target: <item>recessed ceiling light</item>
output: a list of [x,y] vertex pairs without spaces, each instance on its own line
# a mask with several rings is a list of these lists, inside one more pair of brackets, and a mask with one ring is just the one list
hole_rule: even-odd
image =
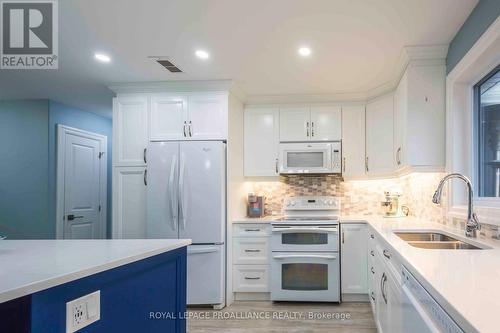
[[101,53],[95,53],[94,55],[95,59],[101,62],[108,63],[112,60],[111,59],[108,55]]
[[196,56],[201,59],[208,59],[210,56],[208,52],[203,50],[197,50],[195,53]]
[[310,55],[311,53],[311,49],[308,47],[300,47],[298,50],[298,52],[301,56],[306,57]]

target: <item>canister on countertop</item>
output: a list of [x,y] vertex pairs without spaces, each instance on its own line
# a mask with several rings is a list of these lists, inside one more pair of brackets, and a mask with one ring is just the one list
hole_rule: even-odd
[[264,205],[265,197],[263,196],[258,196],[252,193],[248,193],[248,217],[252,217],[256,218],[263,217],[264,215]]

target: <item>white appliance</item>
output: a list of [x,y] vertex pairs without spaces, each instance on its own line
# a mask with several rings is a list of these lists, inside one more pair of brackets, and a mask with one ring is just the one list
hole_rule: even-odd
[[279,146],[279,159],[280,165],[279,172],[282,174],[304,174],[302,173],[318,174],[341,173],[341,142],[337,141],[335,142],[303,143],[281,143]]
[[406,333],[437,333],[441,332],[452,333],[462,333],[464,332],[434,299],[405,267],[402,267],[402,331]]
[[226,224],[225,206],[226,198],[226,144],[218,141],[169,141],[167,142],[150,142],[148,147],[147,226],[147,238],[192,238],[192,245],[188,247],[187,272],[187,304],[225,305],[225,246]]
[[313,301],[340,302],[339,223],[340,199],[335,197],[315,196],[308,196],[304,197],[292,197],[284,200],[284,218],[272,223],[271,248],[271,301]]

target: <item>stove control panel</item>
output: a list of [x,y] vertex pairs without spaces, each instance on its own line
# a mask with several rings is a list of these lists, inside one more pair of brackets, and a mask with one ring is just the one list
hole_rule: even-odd
[[284,210],[340,210],[340,198],[331,196],[300,196],[298,197],[289,197],[284,200]]

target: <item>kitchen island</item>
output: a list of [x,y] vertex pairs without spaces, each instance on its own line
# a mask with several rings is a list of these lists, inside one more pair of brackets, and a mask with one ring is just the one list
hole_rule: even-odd
[[[10,240],[0,241],[0,319],[2,323],[1,331],[5,329],[9,332],[48,332],[55,333],[67,331],[67,318],[66,303],[95,292],[100,291],[99,304],[88,309],[91,316],[95,316],[98,310],[100,319],[77,332],[185,332],[185,321],[183,317],[186,306],[186,265],[187,247],[192,241],[185,239],[161,240]],[[167,313],[170,315],[159,318],[155,313]],[[88,315],[86,307],[83,315]]]

